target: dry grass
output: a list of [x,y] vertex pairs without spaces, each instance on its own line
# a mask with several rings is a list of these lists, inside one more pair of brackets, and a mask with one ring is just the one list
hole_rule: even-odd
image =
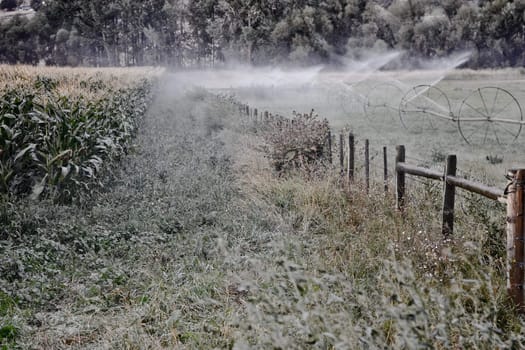
[[253,291],[245,318],[239,322],[241,338],[250,346],[289,348],[351,348],[360,347],[383,348],[461,348],[470,347],[490,349],[497,347],[523,346],[522,322],[514,313],[507,299],[502,262],[486,250],[488,221],[476,225],[477,216],[459,217],[456,238],[450,242],[443,242],[439,234],[437,217],[432,207],[437,198],[414,196],[418,210],[410,209],[404,218],[392,209],[392,200],[382,201],[379,193],[368,197],[358,189],[345,194],[338,187],[336,177],[306,181],[299,177],[283,181],[269,178],[252,180],[258,196],[262,194],[279,209],[284,220],[283,227],[291,228],[290,234],[271,244],[271,256],[259,257],[251,264],[256,271],[249,281],[243,275],[243,281]]

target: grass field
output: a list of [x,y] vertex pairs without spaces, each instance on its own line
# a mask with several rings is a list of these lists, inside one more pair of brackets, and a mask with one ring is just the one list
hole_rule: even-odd
[[[501,139],[499,144],[491,128],[486,141],[482,143],[486,123],[463,123],[467,135],[478,129],[476,142],[469,144],[462,138],[455,121],[445,121],[427,113],[409,113],[405,120],[409,129],[404,127],[399,114],[400,103],[403,96],[415,86],[422,84],[432,84],[443,92],[448,101],[436,91],[432,90],[426,107],[447,115],[451,112],[456,116],[460,115],[460,108],[464,99],[477,89],[486,86],[503,88],[511,93],[525,112],[525,90],[522,83],[524,76],[522,70],[479,71],[442,71],[380,72],[367,75],[326,73],[299,87],[257,86],[256,80],[249,86],[231,90],[232,93],[255,108],[289,116],[293,110],[304,112],[313,109],[321,116],[328,119],[333,130],[351,130],[358,140],[370,139],[372,149],[378,152],[385,146],[389,147],[391,160],[393,159],[395,146],[401,144],[406,145],[408,157],[433,165],[433,160],[441,155],[454,154],[458,155],[458,166],[465,174],[472,173],[485,177],[493,184],[502,186],[505,182],[506,169],[525,165],[525,157],[520,150],[525,146],[525,133],[521,133],[513,142],[508,142],[515,137],[504,129],[497,129],[497,135]],[[503,109],[509,104],[509,97],[490,92],[488,104],[492,105],[496,97],[496,108]],[[420,119],[428,120],[434,124],[422,129],[417,128]],[[464,105],[462,114],[471,118],[477,114]],[[511,118],[517,116],[516,105],[512,104],[505,112],[510,112]],[[492,165],[486,158],[497,159],[502,158],[502,163]],[[480,103],[481,99],[475,94],[468,102]],[[504,126],[514,133],[517,126]]]
[[[524,324],[507,297],[505,279],[504,217],[498,204],[468,197],[461,201],[453,240],[443,241],[440,235],[440,214],[441,188],[425,184],[413,184],[410,207],[404,217],[394,210],[393,198],[375,190],[367,196],[359,185],[343,192],[338,171],[325,165],[322,172],[307,173],[300,171],[277,175],[270,163],[264,128],[249,123],[230,98],[218,98],[202,88],[192,88],[180,76],[167,74],[156,89],[157,93],[132,140],[132,147],[114,165],[111,176],[100,176],[101,185],[80,205],[44,197],[37,201],[20,195],[2,202],[0,248],[0,347],[7,349],[197,349],[230,348],[330,349],[377,348],[408,349],[433,348],[525,348]],[[279,112],[278,102],[260,99],[261,89],[252,105]],[[372,137],[375,128],[360,119],[353,130]],[[298,99],[286,101],[296,110],[312,108],[313,97],[306,102]],[[328,115],[335,128],[345,126],[332,116]],[[241,92],[248,98],[254,90]]]

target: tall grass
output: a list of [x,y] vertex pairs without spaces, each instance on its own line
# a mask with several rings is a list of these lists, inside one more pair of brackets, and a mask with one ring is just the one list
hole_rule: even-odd
[[280,228],[283,232],[263,253],[254,257],[250,263],[251,272],[237,280],[248,292],[245,298],[246,308],[234,323],[239,329],[236,340],[237,348],[362,348],[366,349],[477,348],[484,349],[525,347],[524,323],[507,296],[505,276],[504,207],[463,193],[457,201],[456,231],[452,239],[444,241],[440,233],[440,215],[441,189],[431,184],[410,183],[409,207],[403,216],[395,210],[393,195],[382,193],[382,181],[368,196],[360,182],[344,187],[337,169],[304,173],[293,171],[285,177],[275,178],[270,170],[263,171],[259,168],[257,172],[248,174],[250,194],[269,206],[268,212],[278,213],[282,221]]
[[[237,325],[241,328],[238,341],[251,347],[264,348],[381,348],[404,349],[437,348],[521,348],[525,345],[524,324],[507,297],[504,262],[501,257],[504,241],[494,242],[492,224],[484,212],[492,210],[488,205],[471,210],[457,219],[455,238],[444,242],[439,233],[439,213],[432,208],[441,197],[412,194],[412,205],[404,217],[395,211],[392,198],[383,199],[380,192],[367,196],[357,183],[351,192],[342,192],[336,172],[331,177],[315,179],[294,176],[285,180],[267,179],[253,182],[258,196],[264,195],[269,204],[278,208],[291,233],[272,245],[272,249],[252,261],[253,275],[242,280],[250,292],[246,300],[247,308]],[[411,189],[423,191],[416,183]]]

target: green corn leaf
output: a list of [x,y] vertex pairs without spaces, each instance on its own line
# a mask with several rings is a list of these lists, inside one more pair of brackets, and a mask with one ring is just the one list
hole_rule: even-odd
[[15,115],[11,113],[6,113],[2,115],[1,114],[2,119],[4,118],[8,119],[12,119],[13,120],[17,119],[16,115]]
[[61,152],[56,156],[49,162],[50,165],[61,159],[66,156],[72,154],[72,150],[70,149],[66,150]]
[[9,182],[14,174],[14,171],[12,170],[5,170],[5,174],[4,171],[2,171],[0,173],[2,177],[2,182],[7,183]]
[[30,144],[30,145],[23,149],[19,152],[17,154],[14,159],[14,163],[15,162],[20,158],[21,158],[28,152],[35,149],[36,145],[34,144]]
[[3,123],[0,127],[0,128],[4,130],[8,139],[13,139],[13,134],[14,134],[13,130],[6,125],[4,124]]

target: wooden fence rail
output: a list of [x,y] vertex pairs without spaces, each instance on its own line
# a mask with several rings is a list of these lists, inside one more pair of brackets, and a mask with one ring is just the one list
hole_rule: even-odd
[[507,286],[508,292],[518,309],[519,313],[525,313],[525,214],[525,169],[515,169],[510,171],[508,175],[510,182],[505,190],[462,178],[456,176],[456,164],[457,160],[455,155],[448,155],[444,172],[429,169],[408,164],[405,161],[405,146],[398,146],[396,161],[397,207],[402,211],[406,206],[405,193],[406,189],[405,178],[406,174],[442,181],[445,185],[443,199],[442,218],[442,232],[445,238],[449,238],[453,234],[455,191],[456,187],[478,194],[493,200],[497,200],[506,203],[507,209]]
[[404,211],[406,192],[405,178],[406,174],[444,182],[444,187],[442,214],[443,218],[442,227],[442,233],[446,238],[453,233],[454,219],[455,188],[458,187],[471,192],[479,194],[493,200],[505,200],[505,193],[502,189],[485,185],[477,182],[462,178],[456,176],[456,167],[457,159],[456,155],[448,155],[447,162],[443,172],[409,164],[405,162],[405,146],[397,146],[396,167],[396,179],[397,207],[400,211]]
[[446,199],[443,210],[447,212],[446,219],[447,217],[449,229],[444,229],[442,234],[447,235],[452,233],[451,227],[453,226],[453,213],[448,213],[448,211],[453,210],[453,200],[451,197],[455,192],[455,187],[459,187],[468,191],[479,194],[493,200],[504,200],[504,190],[466,179],[455,176],[456,170],[456,164],[457,160],[455,155],[449,155],[447,158],[447,164],[443,172],[422,167],[412,165],[405,162],[405,150],[404,146],[397,146],[396,166],[397,190],[397,208],[403,211],[406,187],[404,178],[406,174],[445,182],[445,195]]

